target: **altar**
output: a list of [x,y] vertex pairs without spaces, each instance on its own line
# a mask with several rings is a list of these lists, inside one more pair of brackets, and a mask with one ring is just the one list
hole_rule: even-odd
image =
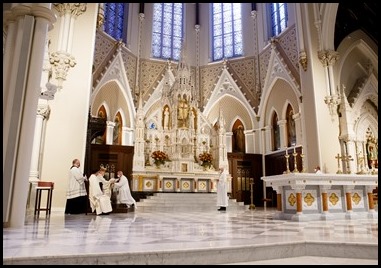
[[378,213],[375,209],[373,197],[373,191],[378,185],[378,175],[333,174],[299,173],[289,173],[287,174],[263,177],[261,179],[265,181],[267,187],[271,187],[277,192],[277,211],[274,218],[298,221],[339,219],[366,218],[378,218]]
[[[156,90],[143,107],[142,95],[139,95],[139,102],[135,120],[135,130],[134,151],[132,171],[132,192],[201,192],[210,193],[216,192],[216,184],[218,177],[218,169],[222,167],[228,170],[225,121],[221,110],[211,118],[207,118],[199,108],[197,98],[195,94],[194,78],[191,69],[182,54],[175,73],[173,71],[169,61],[160,90]],[[227,192],[231,192],[231,183]]]

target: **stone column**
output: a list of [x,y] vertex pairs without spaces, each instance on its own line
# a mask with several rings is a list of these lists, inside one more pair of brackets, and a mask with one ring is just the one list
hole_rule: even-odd
[[279,120],[278,123],[280,131],[280,148],[288,147],[287,130],[286,126],[287,120]]
[[303,142],[302,131],[302,127],[301,114],[299,113],[297,113],[293,115],[293,118],[295,122],[296,141],[296,144],[304,144]]
[[298,221],[300,221],[305,220],[306,216],[303,213],[303,211],[302,206],[303,208],[302,192],[305,188],[305,186],[303,185],[296,185],[291,187],[293,188],[291,189],[295,190],[296,194],[296,214],[291,217],[291,220]]
[[192,192],[198,192],[197,185],[197,183],[198,179],[196,178],[194,178],[194,191]]
[[176,182],[175,189],[176,192],[180,192],[181,188],[180,190],[180,178],[176,178]]
[[108,145],[112,145],[113,143],[113,134],[114,130],[115,122],[111,121],[106,121],[106,144]]
[[332,215],[330,213],[329,215],[328,202],[328,195],[327,190],[331,189],[331,186],[329,185],[321,185],[319,186],[322,198],[322,210],[321,219],[323,220],[332,219]]
[[[283,193],[282,195],[283,187],[281,186],[272,186],[272,188],[275,192],[276,190],[277,202],[277,209],[275,214],[274,215],[274,219],[282,219],[283,217],[283,202],[282,204]],[[266,202],[265,203],[266,205]]]
[[134,130],[132,128],[126,127],[122,127],[122,145],[133,146],[134,146]]
[[37,114],[35,132],[33,147],[32,156],[30,175],[29,180],[33,182],[33,181],[37,181],[40,180],[39,168],[40,150],[44,125],[44,120],[48,118],[49,117],[50,109],[48,105],[46,104],[39,104],[37,112]]
[[[11,66],[11,70],[8,76],[9,82],[3,91],[8,93],[7,99],[12,105],[11,109],[4,112],[3,117],[6,124],[6,131],[7,142],[3,152],[3,166],[7,166],[3,173],[3,226],[18,227],[24,226],[29,187],[29,177],[36,119],[36,113],[38,101],[40,94],[40,84],[43,64],[45,44],[48,28],[56,19],[54,14],[51,10],[51,3],[41,3],[39,4],[12,4],[11,12],[16,18],[17,29],[14,35],[15,39],[11,40],[15,45],[10,52],[12,54],[7,63]],[[5,56],[9,51],[5,51]]]
[[346,204],[346,213],[345,218],[349,219],[353,218],[352,203],[352,198],[351,200],[352,194],[352,190],[353,192],[354,186],[352,185],[344,185],[343,189],[344,189]]
[[43,141],[43,136],[44,128],[46,123],[46,119],[48,118],[50,113],[50,109],[48,105],[40,103],[38,106],[36,122],[34,137],[33,148],[31,162],[31,166],[29,180],[31,184],[29,191],[28,197],[27,208],[29,212],[34,209],[33,204],[35,204],[36,192],[37,182],[41,180],[40,173],[40,168],[41,164],[40,159],[41,149],[41,145]]
[[282,195],[282,188],[284,187],[280,186],[276,186],[278,187],[274,187],[272,188],[276,191],[277,197],[277,211],[279,212],[283,212]]
[[368,218],[371,218],[378,219],[378,212],[375,211],[375,208],[373,196],[373,190],[376,188],[373,186],[365,186],[368,198],[368,205],[369,209],[368,214]]

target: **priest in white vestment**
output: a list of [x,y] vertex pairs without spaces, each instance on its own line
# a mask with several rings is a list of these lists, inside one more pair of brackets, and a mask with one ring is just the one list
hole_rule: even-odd
[[118,171],[117,174],[118,180],[114,182],[114,189],[117,189],[118,191],[118,201],[121,203],[126,204],[128,208],[132,205],[134,205],[136,210],[136,202],[134,198],[132,196],[130,190],[129,183],[127,178],[123,173],[122,171]]
[[226,211],[226,207],[228,206],[227,186],[227,171],[226,173],[223,167],[222,167],[220,168],[219,169],[219,173],[220,172],[217,185],[217,206],[219,206],[218,211]]
[[105,188],[109,186],[109,182],[104,179],[106,169],[102,167],[101,166],[100,170],[90,176],[89,181],[89,196],[90,204],[92,211],[92,212],[96,212],[97,215],[106,214],[110,213],[112,210],[111,201],[110,196],[106,195],[102,190],[99,183],[103,184]]

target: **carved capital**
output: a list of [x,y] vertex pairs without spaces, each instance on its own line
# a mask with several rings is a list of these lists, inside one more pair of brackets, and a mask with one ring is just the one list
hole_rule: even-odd
[[60,89],[62,86],[62,82],[65,80],[70,67],[73,68],[76,64],[75,58],[68,53],[64,52],[54,52],[50,54],[49,62],[52,64],[55,71],[55,78],[58,80]]
[[331,50],[328,50],[324,51],[318,51],[318,57],[320,61],[321,61],[324,67],[331,66],[333,66],[339,58],[339,53],[335,51]]
[[50,108],[48,104],[38,104],[37,113],[37,115],[39,115],[45,118],[48,118],[50,113]]
[[58,11],[61,17],[62,16],[66,14],[70,14],[72,17],[77,18],[77,17],[85,12],[87,8],[87,4],[85,3],[55,3],[54,6]]

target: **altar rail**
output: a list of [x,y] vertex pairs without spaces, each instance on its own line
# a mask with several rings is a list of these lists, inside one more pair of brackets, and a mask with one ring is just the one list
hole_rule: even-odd
[[266,182],[266,187],[271,187],[277,192],[277,212],[275,217],[279,219],[289,219],[297,221],[306,221],[311,220],[345,218],[349,219],[359,217],[378,218],[378,212],[376,212],[373,197],[373,191],[378,185],[378,175],[332,174],[298,173],[289,173],[285,174],[265,177],[260,178]]

